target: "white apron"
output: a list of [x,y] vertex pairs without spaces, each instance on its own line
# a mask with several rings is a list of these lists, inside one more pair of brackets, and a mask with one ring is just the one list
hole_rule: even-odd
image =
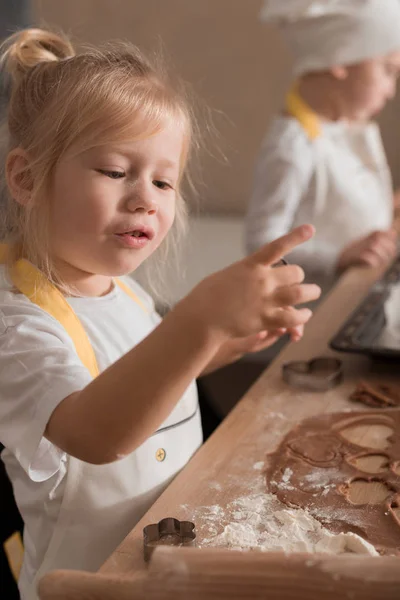
[[300,122],[312,140],[313,153],[315,160],[315,169],[306,201],[301,202],[293,223],[293,227],[305,223],[311,223],[317,228],[314,238],[299,248],[299,253],[315,253],[314,259],[319,271],[319,281],[314,278],[317,273],[310,272],[311,279],[326,289],[333,283],[335,275],[330,264],[325,274],[318,260],[318,248],[322,248],[335,259],[346,245],[376,230],[386,230],[390,228],[393,220],[393,194],[391,177],[384,150],[379,128],[376,123],[347,125],[335,123],[326,125],[331,130],[328,135],[321,134],[321,128],[325,126],[319,123],[318,118],[293,90],[288,96],[287,103],[288,112]]
[[58,568],[96,571],[122,541],[202,443],[200,420],[196,393],[192,384],[164,425],[138,449],[124,459],[108,465],[92,465],[71,457],[68,458],[67,479],[64,495],[56,526],[45,556],[31,588],[24,596],[29,600],[37,600],[35,589],[40,578],[49,571]]
[[[39,579],[47,572],[54,569],[77,569],[91,571],[97,570],[121,542],[170,482],[185,465],[202,443],[202,434],[196,386],[193,381],[161,427],[136,450],[121,460],[107,465],[93,465],[66,455],[65,487],[61,505],[49,545],[33,582],[30,582],[23,565],[20,575],[19,584],[22,600],[38,600],[36,590]],[[11,272],[13,284],[33,302],[48,312],[62,324],[73,341],[78,355],[94,378],[98,373],[96,357],[83,327],[73,310],[59,291],[53,286],[27,261],[19,260]],[[147,312],[140,300],[128,286],[117,279],[117,284],[138,304]],[[4,246],[0,248],[0,261],[4,258],[7,250]]]

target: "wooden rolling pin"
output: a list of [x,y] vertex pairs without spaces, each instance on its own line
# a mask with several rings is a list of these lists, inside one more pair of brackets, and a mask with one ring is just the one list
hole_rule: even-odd
[[400,600],[400,559],[392,556],[376,557],[353,555],[330,556],[325,555],[242,552],[218,549],[201,549],[160,547],[155,551],[147,572],[134,578],[110,576],[73,571],[56,571],[43,577],[39,586],[40,600],[188,600],[224,600],[228,599],[239,600],[322,600]]

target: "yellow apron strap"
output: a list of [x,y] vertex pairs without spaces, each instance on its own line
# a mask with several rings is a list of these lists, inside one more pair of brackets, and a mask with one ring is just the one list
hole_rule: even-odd
[[[20,259],[12,266],[11,273],[12,282],[19,291],[35,304],[44,310],[59,322],[64,328],[72,340],[78,355],[82,362],[89,371],[94,379],[99,373],[96,357],[85,330],[77,316],[60,291],[35,267],[28,260]],[[148,312],[144,305],[129,287],[117,278],[116,282],[122,290],[126,292],[144,311]],[[0,264],[6,261],[7,245],[0,244]]]
[[307,104],[298,93],[297,84],[295,84],[287,94],[285,103],[287,112],[292,116],[297,119],[304,129],[311,140],[314,140],[320,136],[322,131],[320,121],[317,115]]
[[22,565],[23,559],[24,549],[22,539],[19,530],[10,536],[3,544],[4,551],[6,555],[10,570],[12,574],[15,581],[18,581]]
[[[30,300],[57,320],[65,329],[73,342],[79,358],[89,371],[93,378],[99,374],[99,370],[94,352],[87,335],[80,321],[73,310],[70,306],[61,292],[52,284],[47,279],[39,270],[26,260],[20,259],[11,267],[11,279],[16,288]],[[1,262],[4,262],[6,250],[3,245],[3,251],[0,257]]]

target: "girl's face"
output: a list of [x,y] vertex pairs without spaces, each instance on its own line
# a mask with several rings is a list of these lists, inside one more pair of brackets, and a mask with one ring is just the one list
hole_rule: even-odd
[[382,110],[387,102],[395,96],[397,79],[400,72],[400,50],[386,56],[373,59],[344,68],[340,68],[337,76],[340,80],[343,103],[343,111],[349,120],[368,120]]
[[156,250],[167,234],[174,220],[184,138],[182,128],[169,124],[160,132],[146,139],[93,148],[78,155],[73,149],[57,164],[51,188],[51,249],[58,271],[67,284],[74,285],[87,296],[106,292],[110,284],[110,276],[119,276],[133,271]]

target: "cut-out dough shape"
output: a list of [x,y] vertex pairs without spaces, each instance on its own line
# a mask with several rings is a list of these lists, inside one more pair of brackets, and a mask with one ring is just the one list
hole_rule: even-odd
[[[389,469],[389,460],[387,456],[382,454],[368,454],[365,455],[354,457],[349,458],[347,462],[352,465],[357,469],[365,473],[376,474],[384,472]],[[400,471],[398,474],[400,475]]]
[[312,464],[329,464],[337,457],[337,438],[326,439],[325,444],[323,448],[313,442],[312,438],[310,436],[306,437],[296,439],[290,443],[290,449],[297,454]]
[[269,456],[266,474],[268,490],[276,494],[281,501],[292,507],[301,507],[306,509],[329,529],[335,532],[354,532],[373,544],[381,554],[400,554],[400,409],[395,409],[379,411],[329,414],[307,419],[289,432],[275,452]]
[[374,408],[388,408],[400,406],[400,386],[390,383],[385,383],[369,381],[360,381],[356,388],[351,395],[350,400],[361,403]]
[[345,439],[358,446],[378,450],[384,450],[390,446],[389,438],[393,435],[393,429],[383,424],[362,424],[348,427],[340,431],[340,435]]
[[380,504],[383,502],[394,492],[385,484],[376,480],[369,481],[367,480],[357,479],[349,483],[343,491],[345,496],[351,504],[362,505]]

